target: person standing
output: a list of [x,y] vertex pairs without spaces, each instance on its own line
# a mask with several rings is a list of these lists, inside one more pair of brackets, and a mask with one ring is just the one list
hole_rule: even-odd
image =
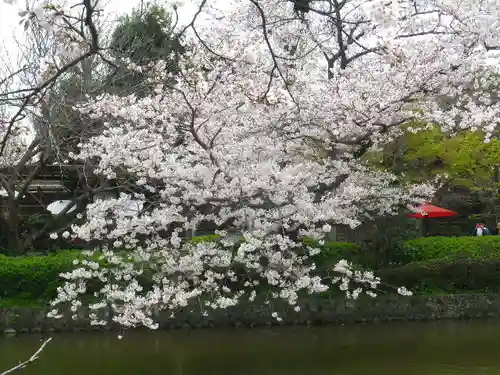
[[491,233],[488,228],[487,228],[485,224],[482,224],[483,235],[490,235]]
[[478,223],[476,226],[476,227],[473,232],[473,235],[476,236],[482,236],[489,235],[490,233],[487,227],[482,223]]

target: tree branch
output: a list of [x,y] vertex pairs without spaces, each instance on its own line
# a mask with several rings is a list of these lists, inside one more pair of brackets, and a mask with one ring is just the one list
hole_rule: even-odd
[[27,360],[18,364],[18,365],[0,374],[1,375],[5,375],[10,374],[19,370],[21,370],[28,366],[30,364],[37,360],[39,356],[46,346],[52,339],[53,338],[47,338],[49,339],[45,340],[38,350]]
[[[262,25],[263,36],[274,64],[273,71],[276,70],[283,81],[284,85],[290,96],[290,97],[295,104],[299,110],[299,106],[294,96],[291,91],[290,85],[284,74],[281,69],[278,62],[278,57],[274,51],[273,47],[269,38],[269,32],[267,27],[267,23],[266,16],[264,10],[258,2],[257,0],[250,0],[251,3],[253,3],[257,10],[262,22],[261,27]],[[270,79],[272,83],[273,77],[271,72]],[[269,92],[270,83],[266,92]]]
[[85,20],[85,24],[89,29],[91,36],[91,45],[89,51],[79,57],[74,59],[61,68],[47,80],[32,90],[25,98],[19,108],[11,119],[8,126],[5,134],[0,144],[0,155],[2,155],[7,145],[7,142],[11,134],[14,124],[19,118],[32,99],[43,92],[47,88],[55,83],[59,77],[72,68],[76,66],[81,62],[99,52],[98,37],[97,31],[92,19],[94,11],[90,0],[84,0],[83,5],[86,11]]

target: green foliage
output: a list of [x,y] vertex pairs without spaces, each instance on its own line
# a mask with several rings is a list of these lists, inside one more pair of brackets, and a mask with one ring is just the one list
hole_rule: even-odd
[[372,268],[379,268],[382,266],[393,263],[401,263],[404,259],[404,245],[407,240],[418,238],[420,234],[418,226],[414,219],[410,219],[405,215],[403,216],[397,216],[381,218],[375,221],[372,225],[368,226],[369,233],[366,240],[362,241],[361,245],[365,259],[363,263]]
[[500,164],[500,140],[494,139],[488,143],[484,143],[484,135],[480,132],[465,132],[452,136],[442,132],[439,127],[433,126],[430,130],[413,134],[407,134],[407,150],[403,158],[409,167],[417,166],[427,170],[432,173],[447,173],[454,184],[471,188],[479,188],[483,184],[491,184],[494,179],[495,170],[493,167]]
[[[0,255],[0,304],[2,300],[14,299],[18,301],[47,301],[55,297],[57,287],[61,285],[62,280],[59,276],[60,273],[70,271],[73,267],[73,260],[81,258],[81,251],[69,250],[58,250],[52,249],[50,255],[17,256],[19,257]],[[214,234],[211,235],[195,237],[190,241],[193,243],[210,242],[218,241],[221,237]],[[105,260],[98,260],[100,254],[96,254],[92,257],[102,265],[106,265]],[[94,290],[98,286],[93,286]]]
[[[353,262],[358,262],[363,261],[364,257],[359,244],[347,242],[339,242],[333,241],[327,242],[323,245],[319,244],[319,242],[310,238],[306,238],[301,242],[306,246],[321,249],[320,253],[311,257],[318,267],[328,267],[343,259]],[[195,244],[206,242],[218,242],[222,237],[217,234],[211,234],[209,235],[205,235],[192,238],[189,242]],[[240,242],[244,242],[244,238],[242,237]]]
[[477,222],[482,222],[484,223],[494,221],[497,219],[497,216],[491,213],[482,213],[480,214],[472,214],[468,216],[468,219]]
[[317,266],[319,271],[330,267],[342,259],[344,259],[350,262],[359,263],[363,263],[364,260],[363,253],[359,244],[347,242],[339,242],[333,241],[327,242],[323,245],[321,245],[316,241],[310,238],[307,238],[302,241],[304,245],[316,248],[321,249],[320,253],[311,257]]
[[[404,252],[400,255],[406,264],[381,268],[376,273],[387,284],[393,286],[403,285],[418,293],[496,292],[500,292],[500,236],[486,236],[484,237],[434,237],[422,238],[406,241],[403,246]],[[73,261],[81,256],[80,251],[68,250],[61,250],[51,255],[43,256],[14,257],[0,256],[0,306],[17,305],[32,305],[43,304],[55,297],[57,288],[64,282],[59,275],[74,268]],[[321,249],[320,253],[311,257],[317,266],[317,272],[321,274],[341,259],[345,259],[362,267],[367,267],[373,260],[372,255],[358,244],[345,242],[327,242],[322,245],[307,237],[303,242],[304,246],[309,246]],[[190,243],[217,242],[222,237],[212,234],[193,238]],[[325,294],[330,297],[340,295],[335,289]],[[97,291],[100,285],[90,285],[90,291]],[[141,281],[146,288],[149,284],[146,279]],[[98,256],[93,257],[97,260]]]
[[465,292],[500,292],[500,257],[457,257],[454,259],[438,259],[412,263],[402,266],[383,269],[378,271],[377,274],[386,283],[390,285],[403,285],[414,292],[422,294],[435,293],[440,293],[447,294]]
[[447,175],[446,190],[442,189],[441,193],[448,195],[452,192],[461,190],[456,203],[463,205],[459,196],[469,192],[474,193],[474,199],[482,204],[481,210],[498,213],[500,209],[500,139],[494,138],[487,144],[484,140],[484,134],[479,131],[464,131],[457,134],[443,133],[438,125],[414,122],[409,124],[403,134],[385,147],[382,151],[369,152],[365,157],[365,161],[370,165],[396,173],[405,180],[411,182],[427,181],[438,175]]
[[173,38],[172,23],[170,14],[161,6],[147,4],[146,9],[135,9],[130,16],[124,17],[113,33],[111,47],[120,57],[128,57],[135,63],[139,65],[144,65],[154,61],[167,59],[171,59],[170,54],[183,52],[178,40]]
[[40,308],[47,307],[47,301],[39,299],[40,300],[30,300],[15,298],[0,298],[0,308],[17,308],[21,307],[26,308]]
[[220,235],[216,234],[212,234],[208,235],[200,236],[195,237],[190,240],[190,243],[195,244],[203,243],[204,242],[218,242],[222,238]]
[[175,75],[179,70],[178,66],[181,56],[185,53],[185,49],[173,34],[171,16],[162,6],[146,4],[145,8],[135,9],[130,16],[125,16],[113,32],[110,48],[116,59],[116,63],[120,65],[118,70],[112,72],[113,82],[110,90],[120,95],[125,95],[129,93],[133,93],[140,97],[146,95],[155,88],[147,83],[147,72],[131,72],[121,63],[121,59],[129,59],[137,65],[145,66],[152,62],[161,61],[165,62],[167,71]]
[[421,261],[436,260],[452,260],[458,257],[469,257],[472,259],[476,258],[480,259],[484,257],[496,256],[500,256],[500,236],[487,236],[477,237],[469,236],[467,237],[429,237],[416,239],[405,242],[401,259],[403,263],[409,263]]
[[479,131],[467,131],[456,134],[445,133],[436,125],[413,122],[408,125],[403,135],[389,145],[382,151],[369,153],[365,159],[374,164],[379,164],[396,172],[404,173],[413,180],[426,179],[437,174],[446,173],[456,186],[477,187],[480,182],[491,182],[494,176],[495,170],[491,167],[500,164],[500,140],[494,138],[488,143],[484,143],[484,134]]
[[73,266],[72,262],[80,254],[77,252],[72,252],[64,251],[57,255],[18,257],[14,257],[0,256],[0,300],[7,299],[11,299],[29,301],[47,301],[53,299],[57,293],[57,287],[62,284],[62,280],[59,275],[61,273],[70,271]]

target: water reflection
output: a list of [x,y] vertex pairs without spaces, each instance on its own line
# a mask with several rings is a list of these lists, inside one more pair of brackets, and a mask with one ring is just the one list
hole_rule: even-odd
[[[254,375],[369,375],[481,375],[500,374],[500,357],[497,353],[497,345],[500,335],[500,322],[457,322],[414,324],[391,324],[376,326],[358,326],[330,328],[296,328],[220,331],[216,330],[171,332],[141,332],[129,333],[120,341],[115,334],[79,333],[56,335],[38,362],[25,370],[23,374],[51,375],[86,374],[127,375],[138,374],[209,375],[213,374]],[[30,356],[38,348],[40,337],[26,336],[0,340],[0,371]]]

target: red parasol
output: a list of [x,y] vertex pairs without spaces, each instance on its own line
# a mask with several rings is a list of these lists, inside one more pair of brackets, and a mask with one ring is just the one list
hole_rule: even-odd
[[415,208],[416,212],[408,215],[411,218],[423,219],[426,218],[433,218],[450,217],[458,215],[456,212],[432,205],[430,203],[426,203]]

